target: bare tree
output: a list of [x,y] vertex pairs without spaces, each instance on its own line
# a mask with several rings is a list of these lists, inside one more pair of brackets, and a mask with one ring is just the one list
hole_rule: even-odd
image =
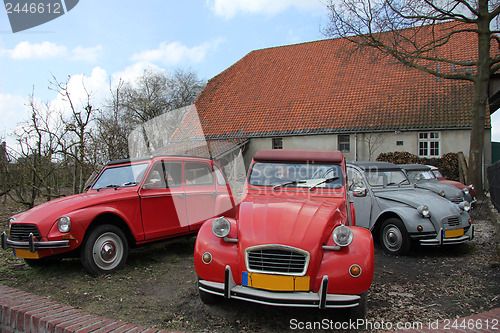
[[[474,96],[471,113],[470,162],[470,173],[472,182],[482,193],[482,160],[484,148],[484,133],[488,96],[489,77],[499,69],[500,56],[491,44],[494,39],[498,42],[497,31],[491,28],[497,19],[500,12],[500,1],[484,0],[328,0],[327,5],[330,15],[329,25],[323,32],[328,36],[346,38],[358,46],[373,48],[391,56],[399,62],[442,78],[469,81],[474,85]],[[467,41],[477,41],[477,53],[468,60],[452,58],[448,55],[441,54],[439,50],[458,38],[463,38]],[[436,64],[448,64],[451,70],[445,71]]]
[[88,146],[92,139],[91,131],[93,122],[99,110],[93,106],[91,93],[87,90],[83,81],[82,84],[85,94],[83,104],[77,105],[71,96],[68,86],[71,77],[65,82],[59,82],[54,76],[50,84],[52,89],[58,92],[67,106],[61,118],[67,133],[62,144],[62,149],[65,154],[73,158],[75,162],[74,185],[74,193],[79,193],[83,191],[86,179],[93,170],[87,170],[87,167],[92,166],[88,162],[87,153],[90,148]]
[[30,119],[21,124],[15,133],[18,143],[19,151],[12,151],[10,155],[15,158],[15,168],[12,179],[14,183],[10,195],[13,200],[30,208],[35,205],[35,201],[39,195],[45,196],[49,201],[54,195],[54,181],[56,174],[57,165],[54,161],[55,156],[58,152],[60,140],[63,134],[62,127],[48,104],[41,105],[35,101],[34,92],[29,97],[29,106],[31,110]]
[[110,90],[111,98],[106,105],[102,108],[97,116],[96,131],[93,144],[95,149],[93,151],[97,152],[101,155],[94,158],[95,162],[102,164],[106,163],[107,161],[121,159],[129,157],[127,136],[132,131],[133,127],[129,118],[125,116],[125,111],[122,104],[122,100],[124,81],[120,79],[118,83],[114,87],[110,85]]

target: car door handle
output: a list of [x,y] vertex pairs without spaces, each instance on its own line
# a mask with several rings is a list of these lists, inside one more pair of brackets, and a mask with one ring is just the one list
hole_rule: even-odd
[[177,195],[179,198],[183,198],[187,195],[185,193],[182,193]]

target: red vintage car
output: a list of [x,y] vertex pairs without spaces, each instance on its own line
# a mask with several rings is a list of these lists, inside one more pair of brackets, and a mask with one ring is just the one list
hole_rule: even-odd
[[374,268],[374,252],[372,236],[367,229],[355,226],[354,207],[349,202],[346,180],[346,164],[342,153],[333,151],[293,150],[261,150],[255,156],[249,171],[242,200],[235,218],[221,217],[208,220],[200,230],[195,244],[194,263],[199,279],[199,295],[204,303],[211,304],[224,297],[277,306],[328,308],[347,308],[353,318],[364,317],[366,310],[366,293],[372,283]]
[[233,215],[235,204],[229,184],[219,166],[211,160],[202,158],[183,156],[159,156],[151,158],[109,162],[86,193],[70,196],[47,202],[15,216],[9,220],[9,231],[1,235],[3,249],[13,248],[16,256],[24,258],[29,265],[37,265],[43,263],[45,258],[58,258],[66,256],[80,256],[84,267],[88,272],[95,275],[112,273],[124,265],[128,254],[129,248],[174,237],[195,234],[206,219],[223,214]]

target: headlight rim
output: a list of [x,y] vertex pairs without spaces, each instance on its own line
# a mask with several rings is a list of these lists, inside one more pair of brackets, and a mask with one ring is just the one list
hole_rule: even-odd
[[[211,226],[212,232],[216,237],[220,238],[224,238],[228,236],[231,230],[231,224],[227,218],[223,217],[219,217],[212,220]],[[221,230],[220,229],[216,230],[214,228],[221,227],[216,225],[218,222],[227,224],[227,231],[225,231],[221,233],[217,230]]]
[[[71,231],[71,218],[65,214],[57,219],[58,224],[58,228],[59,232],[63,233],[67,233]],[[65,228],[62,227],[67,227]]]
[[[332,238],[335,244],[341,247],[345,247],[349,246],[352,242],[354,237],[354,234],[351,228],[345,225],[341,224],[334,229],[332,233]],[[348,231],[349,235],[347,237],[347,242],[343,244],[341,244],[340,240],[339,242],[338,233],[343,231],[344,230]]]
[[470,203],[467,201],[462,201],[459,205],[459,206],[463,211],[468,212],[470,211],[472,207]]
[[428,205],[424,205],[426,204],[422,205],[417,208],[417,213],[418,211],[419,215],[425,218],[430,218],[431,215],[430,212]]

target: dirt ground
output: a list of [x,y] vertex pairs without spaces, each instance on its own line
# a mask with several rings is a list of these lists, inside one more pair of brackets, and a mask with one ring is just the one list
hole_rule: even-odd
[[[11,251],[0,250],[0,283],[49,298],[55,301],[78,308],[91,313],[140,325],[163,329],[196,332],[260,331],[273,332],[294,330],[318,324],[321,329],[335,327],[330,320],[338,322],[344,319],[330,310],[326,311],[271,307],[233,300],[223,300],[220,304],[213,306],[203,305],[198,296],[193,260],[194,237],[174,243],[158,245],[131,252],[126,268],[111,276],[91,277],[85,273],[79,260],[67,260],[41,268],[32,268],[12,255]],[[476,229],[476,238],[469,244],[436,248],[414,247],[408,256],[398,257],[386,255],[377,244],[375,250],[375,272],[374,281],[369,291],[367,321],[375,331],[384,331],[400,323],[407,325],[418,323],[427,324],[443,318],[452,319],[486,311],[500,306],[500,269],[492,267],[491,261],[496,255],[493,246],[494,229],[488,218],[488,209],[485,203],[475,208],[472,214]],[[21,209],[3,205],[0,208],[0,230],[5,230],[7,217]]]

